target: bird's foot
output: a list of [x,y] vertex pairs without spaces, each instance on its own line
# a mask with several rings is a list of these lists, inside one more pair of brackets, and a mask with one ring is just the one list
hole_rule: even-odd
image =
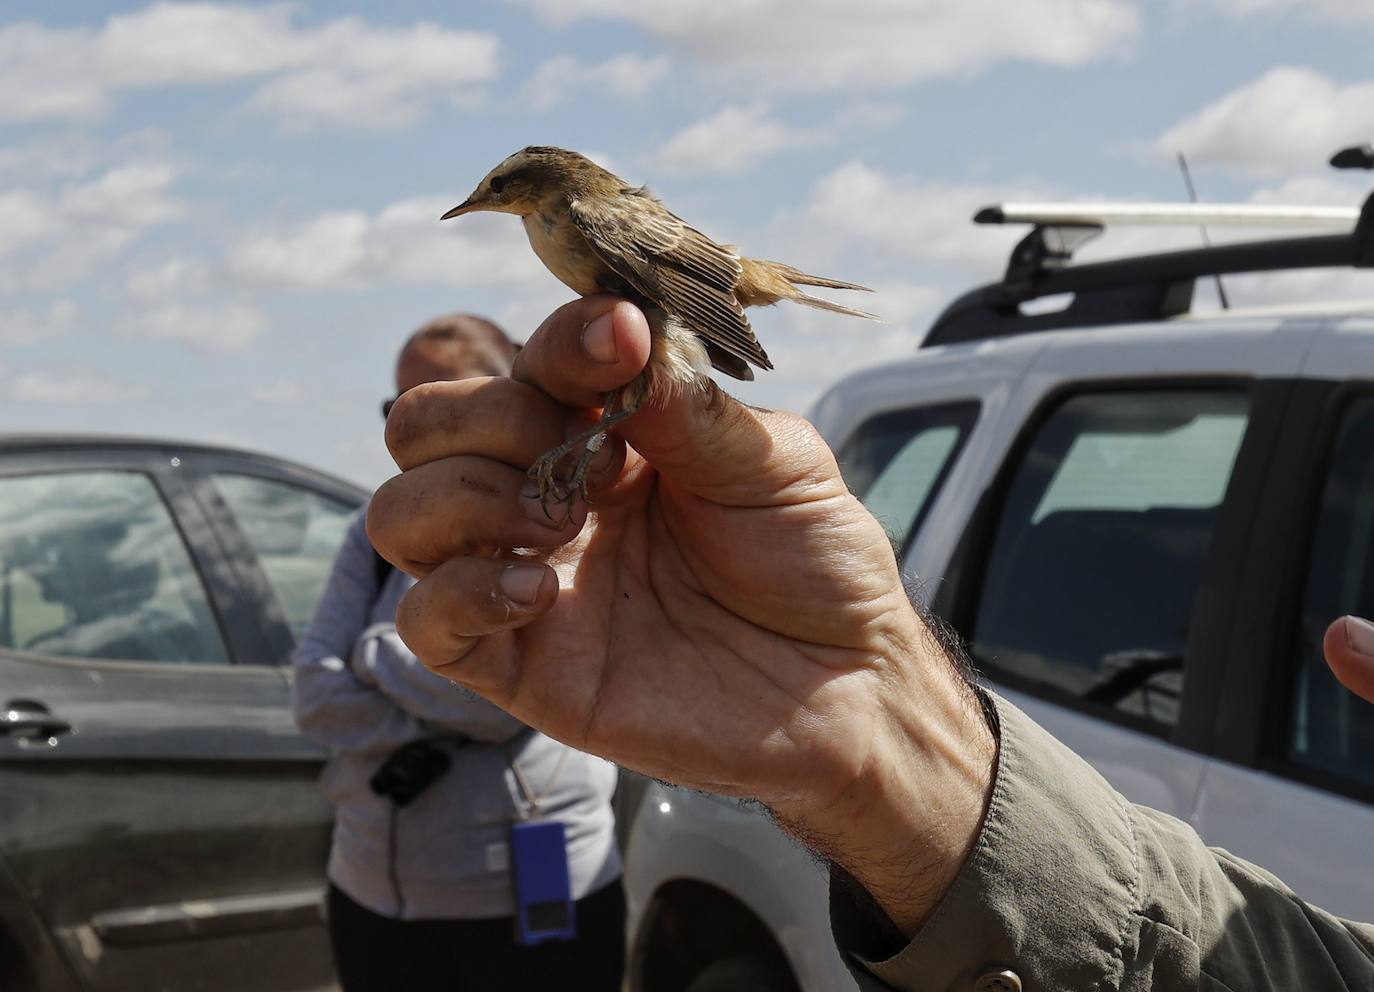
[[[599,430],[589,436],[575,438],[547,452],[536,460],[528,471],[529,478],[536,484],[537,494],[530,497],[539,499],[545,516],[553,523],[565,523],[571,519],[576,497],[580,496],[584,502],[589,502],[588,479],[593,461],[604,445],[607,437],[606,432]],[[580,444],[583,449],[567,479],[557,478],[557,468]],[[557,513],[550,507],[550,496],[555,504],[562,504]]]
[[605,431],[599,431],[587,440],[580,455],[574,464],[572,473],[564,483],[569,497],[574,493],[580,495],[584,502],[589,502],[588,479],[593,462],[605,443],[608,435]]
[[538,499],[545,516],[551,524],[558,524],[560,520],[550,505],[550,496],[554,504],[562,504],[562,520],[565,521],[571,514],[571,505],[568,499],[569,491],[556,476],[557,466],[571,449],[568,445],[562,445],[537,458],[528,471],[528,476],[535,484],[537,491],[528,498]]

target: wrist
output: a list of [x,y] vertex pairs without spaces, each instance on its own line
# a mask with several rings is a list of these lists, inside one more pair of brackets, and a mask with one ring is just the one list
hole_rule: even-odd
[[990,798],[997,759],[997,740],[979,697],[925,623],[913,614],[914,636],[897,639],[898,646],[891,660],[895,683],[880,695],[871,724],[871,747],[859,771],[839,790],[773,809],[783,826],[820,855],[834,861],[865,888],[904,934],[911,936],[932,912],[954,880],[976,843]]

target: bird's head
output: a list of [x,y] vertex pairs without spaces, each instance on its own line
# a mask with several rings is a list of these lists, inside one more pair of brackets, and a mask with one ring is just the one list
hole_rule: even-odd
[[488,173],[467,200],[445,213],[441,219],[446,219],[477,211],[494,211],[526,216],[537,210],[542,202],[552,195],[574,193],[599,175],[614,178],[581,154],[559,148],[531,146],[511,155]]

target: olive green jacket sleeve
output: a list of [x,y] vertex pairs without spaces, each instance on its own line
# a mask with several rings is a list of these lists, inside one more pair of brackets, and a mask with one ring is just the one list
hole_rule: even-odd
[[[1162,813],[1129,803],[1084,762],[1008,702],[992,697],[1000,739],[998,766],[990,806],[972,854],[927,924],[906,943],[858,887],[838,873],[831,880],[833,934],[861,989],[980,992],[1076,990],[1249,992],[1253,990],[1374,990],[1374,926],[1343,921],[1302,901],[1276,877],[1219,849],[1208,849],[1191,827]],[[1352,871],[1374,870],[1367,864],[1349,866]]]

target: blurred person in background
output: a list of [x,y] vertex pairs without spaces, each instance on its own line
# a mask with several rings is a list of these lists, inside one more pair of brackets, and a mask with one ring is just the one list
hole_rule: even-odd
[[[302,733],[332,750],[321,784],[337,811],[327,873],[329,931],[343,992],[576,988],[617,990],[623,970],[625,908],[611,802],[616,780],[615,766],[535,732],[480,696],[428,671],[395,634],[396,605],[416,581],[385,563],[368,542],[364,513],[351,526],[313,620],[293,656],[295,717]],[[396,363],[397,395],[427,382],[509,375],[517,348],[497,325],[472,315],[437,318],[411,335]],[[562,840],[536,850],[538,892],[518,898],[513,889],[512,837],[515,824],[561,827]],[[535,913],[518,911],[536,895]],[[567,870],[557,864],[561,842]]]

